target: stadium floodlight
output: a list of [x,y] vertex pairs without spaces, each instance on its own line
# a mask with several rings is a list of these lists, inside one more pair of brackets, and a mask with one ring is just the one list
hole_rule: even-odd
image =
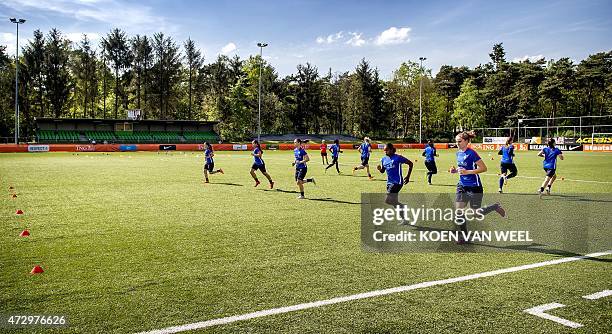
[[261,130],[261,99],[262,77],[262,72],[263,60],[262,55],[264,46],[265,48],[269,44],[260,42],[261,43],[257,43],[257,45],[260,49],[260,61],[259,76],[259,80],[258,101],[258,142],[260,142]]
[[422,63],[428,58],[424,57],[419,57],[420,63],[420,70],[421,74],[420,78],[419,97],[419,112],[420,110],[419,117],[419,143],[422,143],[422,84],[423,70]]
[[18,145],[19,141],[19,110],[18,99],[19,95],[18,90],[18,83],[19,53],[19,24],[23,24],[27,20],[23,19],[10,18],[11,22],[16,24],[16,47],[15,62],[16,66],[15,83],[15,96],[16,94],[15,101],[15,144]]

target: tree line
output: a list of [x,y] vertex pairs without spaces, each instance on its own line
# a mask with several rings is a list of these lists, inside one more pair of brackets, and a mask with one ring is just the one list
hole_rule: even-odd
[[[75,118],[125,118],[127,109],[142,109],[145,119],[168,119],[219,120],[219,133],[226,140],[250,139],[257,130],[259,70],[262,66],[262,132],[270,134],[297,133],[329,133],[402,139],[410,142],[418,139],[419,119],[419,88],[422,83],[423,133],[425,138],[450,139],[454,131],[469,128],[515,126],[517,118],[598,115],[612,115],[612,51],[595,53],[576,64],[570,58],[514,62],[508,61],[502,44],[494,44],[489,62],[473,68],[443,65],[434,77],[431,71],[412,61],[402,62],[388,80],[381,79],[378,70],[363,58],[351,72],[321,71],[310,63],[298,65],[294,74],[281,77],[270,63],[255,55],[247,59],[218,55],[212,62],[205,64],[202,52],[190,38],[181,44],[163,33],[129,36],[121,29],[114,29],[101,39],[97,47],[85,34],[78,43],[72,43],[56,28],[45,35],[38,29],[19,54],[19,102],[23,137],[33,137],[36,117]],[[0,46],[0,137],[11,137],[14,130],[14,100],[15,60],[7,55],[5,46]]]

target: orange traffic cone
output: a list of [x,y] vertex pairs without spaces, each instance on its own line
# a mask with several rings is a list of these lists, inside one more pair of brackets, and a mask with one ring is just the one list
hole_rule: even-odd
[[35,265],[37,266],[34,266],[30,273],[33,274],[39,274],[44,272],[44,270],[39,265]]

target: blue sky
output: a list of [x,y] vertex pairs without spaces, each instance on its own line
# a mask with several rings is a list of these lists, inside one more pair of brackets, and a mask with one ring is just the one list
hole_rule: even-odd
[[0,44],[7,45],[9,53],[14,54],[15,26],[9,22],[8,17],[20,17],[28,20],[20,29],[20,45],[37,29],[47,32],[52,27],[58,28],[71,39],[77,41],[84,32],[95,41],[115,27],[123,29],[130,35],[163,32],[172,36],[181,43],[190,36],[204,52],[206,62],[212,61],[221,53],[246,57],[259,52],[256,43],[262,41],[269,43],[263,55],[283,76],[294,72],[297,64],[309,62],[318,67],[321,74],[330,69],[335,72],[352,71],[361,58],[365,58],[387,78],[404,61],[427,57],[424,65],[435,73],[443,64],[475,66],[489,61],[488,55],[494,43],[503,42],[508,60],[569,57],[578,62],[590,54],[612,50],[612,1],[583,0],[573,1],[312,1],[303,0],[267,1],[200,1],[54,0],[4,0],[0,5],[0,17],[7,17],[0,25]]

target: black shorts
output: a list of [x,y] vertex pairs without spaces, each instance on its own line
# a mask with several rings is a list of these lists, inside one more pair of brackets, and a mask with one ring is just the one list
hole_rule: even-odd
[[551,177],[555,176],[556,172],[556,169],[554,169],[544,168],[545,173],[546,171],[546,176]]
[[327,157],[327,152],[321,152],[321,156],[323,157]]
[[210,172],[213,172],[214,168],[214,162],[212,163],[207,163],[204,165],[204,169]]
[[425,165],[428,171],[430,172],[437,173],[437,167],[435,161],[425,161]]
[[464,186],[458,183],[456,190],[456,197],[455,202],[470,203],[470,207],[476,209],[481,207],[482,203],[483,194],[483,190],[482,186]]
[[254,163],[251,168],[251,169],[257,171],[255,170],[259,170],[264,173],[266,172],[266,170],[265,163],[260,165]]
[[369,157],[362,157],[361,160],[361,165],[363,166],[367,166],[369,163]]
[[503,174],[507,173],[508,169],[511,173],[516,173],[517,169],[515,164],[513,163],[501,163],[500,167],[501,169],[501,173]]
[[307,167],[302,168],[296,169],[295,174],[295,180],[298,181],[298,180],[303,181],[306,176],[307,172]]
[[387,193],[390,194],[395,194],[399,193],[403,186],[403,184],[394,184],[388,183],[387,186]]

